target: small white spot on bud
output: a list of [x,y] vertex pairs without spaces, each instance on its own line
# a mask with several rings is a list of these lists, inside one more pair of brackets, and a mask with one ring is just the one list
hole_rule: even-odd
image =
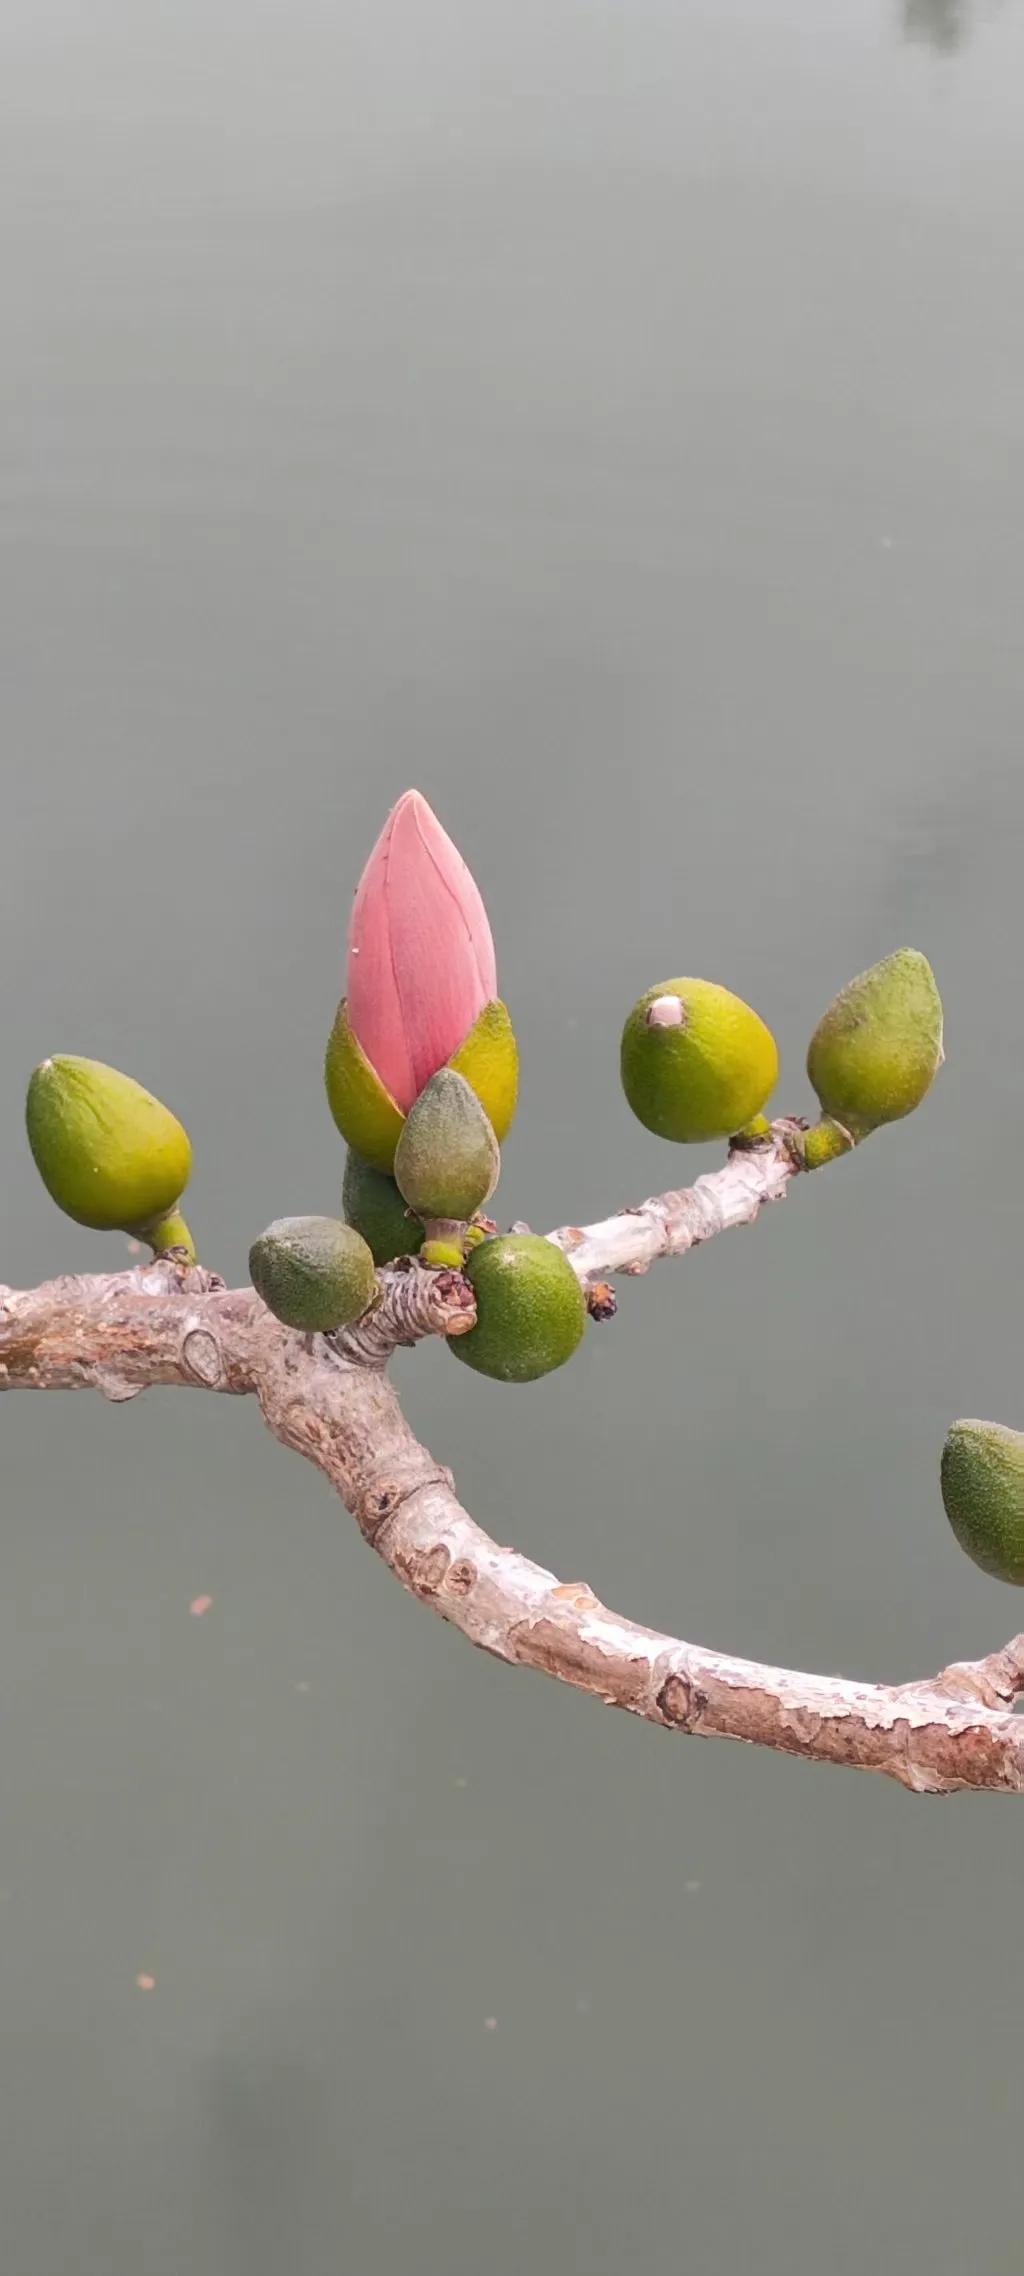
[[648,1027],[670,1027],[681,1026],[684,1022],[684,1007],[680,998],[674,995],[665,995],[655,998],[647,1009],[645,1017]]

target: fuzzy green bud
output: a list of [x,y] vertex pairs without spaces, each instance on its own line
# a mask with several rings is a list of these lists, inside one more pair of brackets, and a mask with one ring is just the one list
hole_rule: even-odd
[[563,1365],[578,1348],[586,1328],[587,1308],[581,1286],[564,1253],[541,1236],[526,1234],[490,1238],[473,1250],[463,1270],[476,1295],[477,1319],[473,1328],[448,1343],[455,1356],[476,1371],[506,1382],[531,1382]]
[[330,1333],[359,1317],[374,1299],[376,1284],[373,1258],[367,1242],[353,1228],[327,1216],[286,1217],[273,1222],[250,1248],[249,1264],[253,1285],[265,1304],[284,1325],[309,1332]]
[[347,1155],[342,1192],[343,1211],[346,1221],[360,1233],[369,1245],[376,1265],[380,1266],[400,1256],[416,1255],[420,1250],[423,1238],[423,1225],[409,1210],[392,1177],[376,1169],[351,1149]]
[[424,1087],[406,1117],[395,1153],[395,1181],[406,1202],[420,1217],[465,1221],[489,1198],[498,1180],[500,1157],[495,1131],[468,1080],[447,1066],[438,1071]]
[[666,980],[649,989],[628,1014],[621,1037],[620,1068],[623,1089],[632,1111],[647,1129],[674,1142],[700,1142],[731,1135],[752,1122],[769,1098],[778,1076],[778,1053],[774,1037],[755,1011],[728,989],[697,977]]
[[954,1423],[947,1434],[941,1462],[941,1491],[947,1516],[959,1544],[976,1565],[997,1579],[1024,1586],[1024,1433],[991,1422],[969,1419]]
[[906,948],[896,951],[850,982],[837,996],[819,1022],[808,1049],[807,1071],[825,1114],[833,1119],[855,1144],[882,1125],[908,1115],[923,1101],[942,1062],[942,1004],[930,965],[920,952]]
[[98,1061],[60,1054],[43,1061],[31,1075],[26,1102],[27,1133],[35,1164],[51,1198],[73,1221],[97,1230],[121,1229],[148,1240],[158,1253],[172,1246],[192,1250],[191,1237],[176,1208],[191,1172],[191,1145],[186,1131],[169,1110],[132,1078]]

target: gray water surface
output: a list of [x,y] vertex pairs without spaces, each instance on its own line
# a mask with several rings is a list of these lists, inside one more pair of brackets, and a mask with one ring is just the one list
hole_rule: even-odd
[[[356,874],[392,798],[417,781],[460,841],[487,894],[525,1069],[499,1206],[542,1227],[693,1177],[720,1153],[666,1148],[631,1122],[616,1083],[620,1020],[648,982],[696,969],[751,997],[780,1035],[783,1107],[806,1108],[805,1039],[838,984],[902,940],[930,954],[946,999],[948,1064],[926,1109],[738,1235],[624,1288],[620,1315],[560,1378],[512,1392],[422,1349],[398,1367],[410,1412],[484,1524],[639,1617],[768,1661],[894,1679],[988,1650],[1022,1623],[1017,1597],[968,1566],[947,1532],[935,1476],[945,1425],[962,1412],[1024,1423],[1020,1330],[1024,788],[1024,8],[942,0],[436,0],[176,0],[7,0],[0,19],[0,565],[3,1280],[118,1265],[124,1244],[62,1223],[36,1181],[20,1129],[26,1072],[48,1050],[80,1050],[129,1067],[184,1115],[198,1154],[189,1213],[208,1259],[234,1278],[270,1216],[337,1206],[342,1164],[318,1075]],[[885,1783],[728,1746],[677,1742],[476,1654],[396,1588],[314,1473],[269,1441],[251,1404],[164,1391],[120,1410],[72,1396],[3,1403],[0,1615],[0,2187],[6,2276],[932,2276],[1020,2276],[1022,1806],[992,1796],[920,1801]]]

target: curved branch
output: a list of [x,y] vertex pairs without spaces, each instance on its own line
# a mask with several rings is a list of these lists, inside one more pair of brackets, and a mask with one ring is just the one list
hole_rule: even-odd
[[[977,1663],[957,1663],[929,1682],[883,1687],[771,1668],[691,1645],[615,1615],[581,1582],[567,1583],[484,1534],[458,1502],[452,1479],[410,1432],[383,1364],[389,1342],[440,1329],[450,1301],[453,1326],[467,1317],[458,1274],[446,1292],[430,1274],[385,1275],[375,1348],[345,1352],[345,1338],[304,1337],[281,1328],[250,1290],[227,1290],[215,1275],[166,1260],[129,1273],[59,1280],[24,1294],[0,1289],[0,1382],[7,1388],[91,1387],[120,1400],[161,1382],[255,1396],[275,1437],[314,1463],[334,1486],[366,1538],[404,1585],[480,1647],[513,1664],[535,1667],[670,1731],[741,1739],[812,1759],[878,1771],[919,1792],[1024,1789],[1024,1720],[1004,1709],[1024,1691],[1024,1635]],[[709,1178],[700,1201],[674,1194],[576,1235],[571,1250],[578,1269],[633,1269],[703,1238]],[[753,1188],[736,1178],[737,1156],[718,1177],[711,1230],[748,1220],[789,1176],[774,1140]]]

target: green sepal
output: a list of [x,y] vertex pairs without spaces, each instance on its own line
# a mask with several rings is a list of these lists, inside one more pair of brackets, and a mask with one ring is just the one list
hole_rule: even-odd
[[328,1101],[336,1125],[349,1146],[376,1170],[390,1174],[403,1122],[402,1114],[365,1055],[349,1023],[345,1000],[339,1006],[326,1050],[324,1074]]
[[[332,1116],[347,1144],[375,1169],[391,1175],[404,1116],[369,1061],[351,1027],[344,999],[338,1008],[325,1053],[325,1087]],[[503,1140],[514,1117],[518,1092],[518,1051],[508,1009],[500,999],[493,999],[483,1009],[449,1064],[467,1079],[479,1099],[499,1141]]]

